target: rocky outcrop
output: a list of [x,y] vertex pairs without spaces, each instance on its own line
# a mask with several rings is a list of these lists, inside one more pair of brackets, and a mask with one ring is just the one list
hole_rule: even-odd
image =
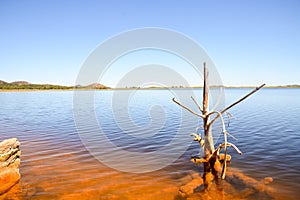
[[3,141],[0,144],[0,196],[6,193],[7,192],[15,185],[20,181],[20,175],[19,171],[20,159],[21,152],[20,149],[20,145],[19,141],[15,138],[11,138]]
[[203,180],[201,176],[197,173],[193,173],[186,176],[187,177],[182,178],[181,182],[186,183],[180,187],[179,191],[179,195],[185,198],[186,197],[194,193],[195,190],[203,184]]

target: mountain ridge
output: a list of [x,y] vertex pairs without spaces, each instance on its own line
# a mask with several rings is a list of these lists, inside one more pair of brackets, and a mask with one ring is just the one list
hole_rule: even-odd
[[78,86],[67,86],[51,84],[35,84],[25,81],[20,81],[6,82],[2,80],[0,80],[0,90],[63,90],[82,89],[96,89],[94,90],[103,89],[111,89],[111,88],[99,83],[93,83],[86,86],[76,85]]

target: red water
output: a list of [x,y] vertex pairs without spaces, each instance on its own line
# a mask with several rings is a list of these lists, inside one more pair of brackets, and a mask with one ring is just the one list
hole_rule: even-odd
[[[199,153],[198,143],[193,146],[175,163],[161,170],[145,174],[137,174],[123,173],[106,167],[88,153],[82,145],[74,124],[71,92],[47,92],[33,93],[6,93],[0,95],[0,141],[13,137],[17,137],[21,143],[21,149],[22,153],[20,166],[21,180],[7,195],[0,198],[15,199],[151,199],[172,199],[179,198],[178,193],[180,186],[189,182],[188,175],[203,171],[188,160],[190,156]],[[255,192],[239,186],[239,181],[234,187],[224,184],[224,192],[212,188],[210,194],[199,191],[189,197],[196,199],[292,199],[298,199],[300,182],[299,175],[299,136],[300,126],[299,122],[300,104],[299,90],[278,90],[266,89],[252,97],[251,101],[240,105],[232,113],[238,120],[233,121],[228,129],[239,141],[232,141],[243,151],[243,156],[232,153],[232,162],[229,169],[237,168],[248,176],[260,180],[267,176],[271,176],[274,180],[269,186],[271,190]],[[145,100],[157,97],[158,105],[162,105],[171,115],[167,117],[169,123],[165,129],[164,135],[154,135],[151,141],[157,142],[156,147],[167,145],[178,124],[177,113],[183,109],[174,110],[173,106],[177,107],[171,100],[173,96],[164,97],[165,91],[158,90],[144,92],[140,97],[139,103],[133,113],[139,113],[136,117],[137,122],[143,122],[150,113],[141,111],[146,107]],[[103,104],[100,110],[106,120],[107,130],[111,130],[117,127],[107,117],[110,111],[104,112],[105,107],[109,108],[111,92],[99,92],[96,97],[97,103],[96,108]],[[233,101],[247,93],[243,90],[230,90]],[[190,126],[182,127],[186,132],[186,138],[192,140],[188,134],[195,129],[196,123],[192,122]],[[134,143],[130,143],[127,137],[121,141],[121,146],[125,149]],[[160,122],[165,120],[163,115],[157,120]],[[108,133],[110,134],[118,133],[117,129]],[[120,144],[116,134],[115,140],[116,144]],[[144,146],[135,146],[138,150]],[[131,130],[138,130],[135,126]],[[101,140],[97,145],[101,145]],[[146,143],[150,146],[154,144]]]
[[[83,150],[81,152],[71,153],[72,150],[68,148],[53,150],[53,147],[46,143],[37,145],[33,142],[24,142],[22,145],[22,162],[20,167],[21,177],[21,181],[4,197],[10,199],[178,199],[182,198],[178,195],[179,188],[190,181],[186,175],[194,174],[198,172],[192,170],[184,172],[174,165],[164,169],[150,173],[144,174],[134,174],[119,172],[115,170],[108,168],[92,157],[90,157],[87,151]],[[239,189],[234,189],[230,186],[224,186],[225,193],[212,188],[210,193],[197,192],[189,196],[192,199],[255,199],[257,195],[245,196],[249,190]],[[276,192],[276,189],[271,187],[270,192],[266,195],[259,195],[265,199],[293,199],[293,196],[287,196],[283,193]],[[48,149],[52,149],[50,154]]]

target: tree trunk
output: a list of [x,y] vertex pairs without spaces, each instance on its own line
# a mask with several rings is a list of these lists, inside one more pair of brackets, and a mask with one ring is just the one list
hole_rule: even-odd
[[[204,65],[204,76],[203,97],[203,106],[202,115],[205,117],[203,118],[204,136],[205,141],[204,148],[204,154],[206,155],[203,157],[209,161],[212,154],[215,150],[214,148],[214,144],[212,134],[212,130],[210,124],[209,126],[210,120],[210,115],[208,115],[209,111],[209,93],[208,76],[208,72],[206,66],[205,62]],[[214,168],[214,163],[210,162],[204,162],[204,172],[203,177],[205,186],[208,187],[213,179],[213,175],[215,175],[213,168]]]
[[204,148],[205,158],[209,158],[212,153],[214,152],[214,146],[212,134],[211,126],[209,126],[210,120],[210,115],[208,115],[209,111],[209,94],[208,77],[208,73],[205,62],[204,64],[204,78],[203,97],[203,106],[202,115],[205,116],[203,119],[204,134],[205,138],[205,143]]

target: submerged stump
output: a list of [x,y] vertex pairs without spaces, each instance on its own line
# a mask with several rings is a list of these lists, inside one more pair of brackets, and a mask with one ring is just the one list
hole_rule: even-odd
[[[223,114],[227,112],[231,108],[244,100],[253,94],[260,89],[266,85],[264,84],[256,88],[246,95],[220,111],[216,110],[209,110],[209,86],[208,79],[209,75],[205,62],[204,65],[204,74],[203,91],[202,108],[195,98],[191,96],[192,99],[201,113],[198,113],[192,110],[188,107],[182,104],[174,98],[172,100],[177,104],[188,111],[197,116],[203,119],[203,124],[203,133],[190,133],[194,137],[194,141],[198,141],[201,149],[204,153],[203,158],[191,158],[192,162],[200,163],[203,164],[203,180],[205,188],[208,190],[214,180],[219,186],[219,178],[224,180],[226,176],[227,166],[227,162],[231,160],[231,156],[227,154],[227,147],[232,147],[242,156],[242,152],[233,144],[227,141],[227,133],[234,138],[233,136],[226,131],[225,124],[223,117]],[[224,136],[224,143],[221,143],[216,150],[213,141],[212,125],[217,119],[221,119],[222,128],[222,132]],[[224,149],[224,154],[220,154],[220,150]],[[228,125],[229,127],[229,120]],[[230,114],[227,115],[230,116]]]
[[0,197],[6,193],[14,186],[20,181],[19,164],[20,166],[20,157],[21,153],[20,148],[20,143],[16,138],[12,138],[2,141],[0,144]]
[[196,172],[187,175],[181,179],[182,184],[178,191],[178,195],[186,199],[201,199],[205,200],[212,199],[232,200],[247,199],[252,199],[253,197],[257,197],[257,199],[275,199],[277,194],[276,190],[272,187],[268,185],[273,181],[273,177],[266,177],[260,180],[257,180],[243,173],[237,169],[234,168],[226,172],[227,174],[226,179],[219,184],[212,184],[210,188],[205,187],[205,184],[202,176]]

